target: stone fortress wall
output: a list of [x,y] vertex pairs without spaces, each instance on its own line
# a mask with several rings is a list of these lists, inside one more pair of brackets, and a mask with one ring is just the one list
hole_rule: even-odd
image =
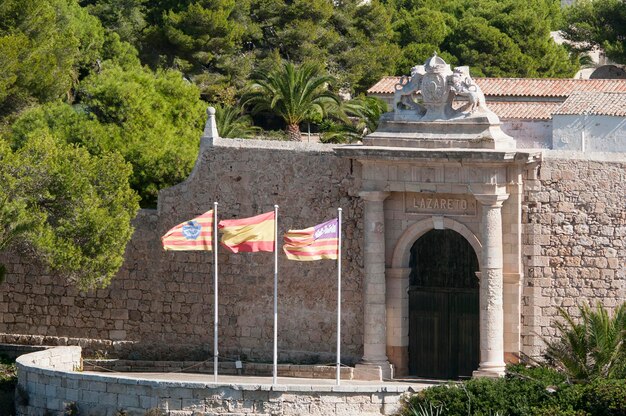
[[598,301],[610,309],[626,300],[626,157],[614,154],[589,160],[579,153],[546,152],[536,178],[527,178],[525,182],[525,201],[523,210],[525,278],[522,299],[522,351],[531,356],[540,355],[544,344],[541,337],[552,338],[557,332],[551,323],[558,315],[557,307],[561,307],[574,316],[579,316],[578,306],[587,303],[594,307]]
[[[354,165],[335,156],[331,146],[298,144],[280,142],[221,139],[219,144],[204,150],[190,180],[161,192],[158,210],[141,210],[134,223],[135,231],[126,251],[126,261],[108,288],[83,293],[15,254],[5,254],[2,259],[8,267],[7,279],[0,287],[0,343],[81,344],[88,355],[107,350],[112,355],[146,359],[207,359],[213,352],[213,254],[209,252],[164,252],[159,239],[169,228],[211,209],[214,201],[218,202],[219,219],[247,217],[273,210],[279,204],[279,235],[292,228],[306,228],[337,216],[337,207],[343,207],[344,255],[342,279],[342,324],[343,362],[353,363],[360,358],[362,341],[361,234],[360,205],[352,194]],[[335,363],[337,282],[336,261],[291,262],[280,252],[279,257],[278,305],[279,309],[279,361]],[[219,329],[220,355],[233,358],[240,355],[243,360],[271,362],[273,330],[273,253],[227,253],[223,248],[219,253]]]
[[[7,280],[0,285],[0,342],[59,345],[81,344],[90,356],[100,351],[119,356],[146,359],[209,359],[213,323],[212,254],[205,252],[163,252],[159,237],[171,227],[211,208],[213,201],[218,201],[220,218],[241,218],[272,210],[275,203],[279,205],[279,235],[291,228],[304,228],[334,217],[338,205],[344,209],[343,313],[342,326],[343,362],[354,363],[363,355],[362,203],[356,194],[359,164],[333,155],[332,146],[247,140],[215,139],[213,145],[204,143],[195,169],[188,181],[161,192],[158,210],[141,210],[135,221],[136,230],[126,252],[126,261],[109,288],[81,293],[58,277],[45,272],[35,264],[11,252],[1,256],[8,268]],[[541,351],[541,335],[555,335],[550,323],[557,315],[557,305],[575,313],[577,303],[600,301],[610,307],[626,300],[626,161],[613,154],[613,160],[587,160],[547,151],[535,177],[526,177],[523,207],[524,279],[522,297],[522,352],[536,357]],[[336,271],[334,261],[290,262],[281,253],[279,263],[279,361],[330,363],[334,361],[336,301]],[[244,360],[271,360],[273,321],[272,309],[273,255],[269,253],[228,254],[222,250],[219,257],[220,279],[220,355],[228,356],[241,355]]]

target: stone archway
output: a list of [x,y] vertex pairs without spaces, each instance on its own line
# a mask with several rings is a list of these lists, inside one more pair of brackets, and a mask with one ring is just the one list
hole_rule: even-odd
[[[522,264],[521,216],[523,174],[541,161],[541,152],[518,152],[514,139],[502,132],[499,119],[484,104],[484,98],[469,76],[468,67],[452,68],[436,54],[422,65],[415,66],[409,77],[403,77],[395,87],[394,111],[382,117],[378,129],[364,138],[362,145],[350,145],[334,149],[338,154],[359,162],[360,195],[363,200],[363,292],[364,298],[363,365],[380,367],[384,376],[391,375],[390,360],[401,375],[408,369],[408,302],[409,250],[414,241],[429,229],[452,229],[463,235],[474,249],[480,264],[480,365],[474,375],[496,377],[504,374],[505,347],[511,353],[520,352],[520,287]],[[470,104],[457,109],[450,106],[458,94]],[[465,225],[451,221],[449,217],[459,218]]]
[[394,246],[391,263],[392,268],[386,268],[386,304],[387,326],[387,355],[395,370],[397,376],[409,375],[409,290],[411,269],[410,265],[411,249],[417,240],[431,230],[451,230],[461,235],[471,246],[477,257],[480,270],[483,249],[478,237],[467,227],[463,224],[450,218],[434,216],[417,222],[408,227],[402,234]]
[[423,235],[427,232],[434,229],[448,229],[456,232],[465,238],[475,251],[479,261],[479,267],[482,256],[482,246],[477,236],[467,227],[463,224],[450,218],[444,217],[432,217],[417,222],[406,229],[398,240],[393,250],[391,269],[400,269],[409,267],[410,255],[410,250],[414,243]]
[[478,259],[475,252],[466,239],[458,233],[449,229],[439,230],[432,229],[417,240],[411,249],[411,268],[409,292],[409,375],[427,378],[444,379],[469,378],[479,366],[479,306]]

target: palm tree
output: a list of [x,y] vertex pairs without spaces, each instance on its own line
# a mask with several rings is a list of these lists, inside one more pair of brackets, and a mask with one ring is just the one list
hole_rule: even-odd
[[250,116],[242,114],[242,109],[239,107],[226,104],[215,104],[214,107],[216,110],[216,119],[218,130],[220,137],[231,138],[251,138],[261,130],[259,127],[253,126]]
[[323,133],[323,141],[330,143],[351,143],[359,141],[366,135],[376,130],[380,119],[382,115],[387,109],[387,104],[383,101],[374,97],[359,97],[348,101],[340,103],[332,109],[331,113],[332,123],[329,129]]
[[387,110],[387,104],[381,99],[374,97],[359,97],[345,102],[345,113],[350,117],[357,119],[357,127],[366,134],[373,132],[378,128],[378,124],[381,117]]
[[559,307],[559,312],[564,322],[556,322],[555,325],[561,336],[555,341],[547,341],[547,356],[555,364],[557,368],[569,375],[573,379],[579,381],[589,380],[597,378],[626,378],[626,302],[615,308],[612,318],[599,302],[594,310],[586,305],[579,308],[581,315],[580,321],[576,321],[563,309]]
[[254,81],[242,98],[244,105],[250,106],[252,113],[269,112],[281,117],[286,124],[286,132],[289,140],[301,141],[301,133],[299,125],[301,122],[325,116],[329,105],[339,101],[336,95],[327,89],[328,84],[333,81],[333,77],[321,73],[320,67],[312,63],[306,63],[300,66],[296,66],[286,61],[284,64],[272,70],[268,73],[260,72],[255,72],[252,77]]

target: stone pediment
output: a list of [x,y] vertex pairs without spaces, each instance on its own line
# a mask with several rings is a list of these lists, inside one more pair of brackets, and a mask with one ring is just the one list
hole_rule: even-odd
[[452,70],[442,58],[435,54],[423,64],[413,67],[410,76],[403,76],[395,87],[394,96],[394,111],[382,115],[378,130],[363,138],[364,145],[399,147],[438,148],[515,149],[515,140],[501,130],[499,117],[487,108],[484,94],[471,77],[467,66],[456,67]]

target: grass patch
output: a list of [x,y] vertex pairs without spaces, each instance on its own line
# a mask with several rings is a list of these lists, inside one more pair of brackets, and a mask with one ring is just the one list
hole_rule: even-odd
[[15,360],[2,355],[0,355],[0,390],[6,390],[13,389],[17,382],[17,369],[15,364]]

